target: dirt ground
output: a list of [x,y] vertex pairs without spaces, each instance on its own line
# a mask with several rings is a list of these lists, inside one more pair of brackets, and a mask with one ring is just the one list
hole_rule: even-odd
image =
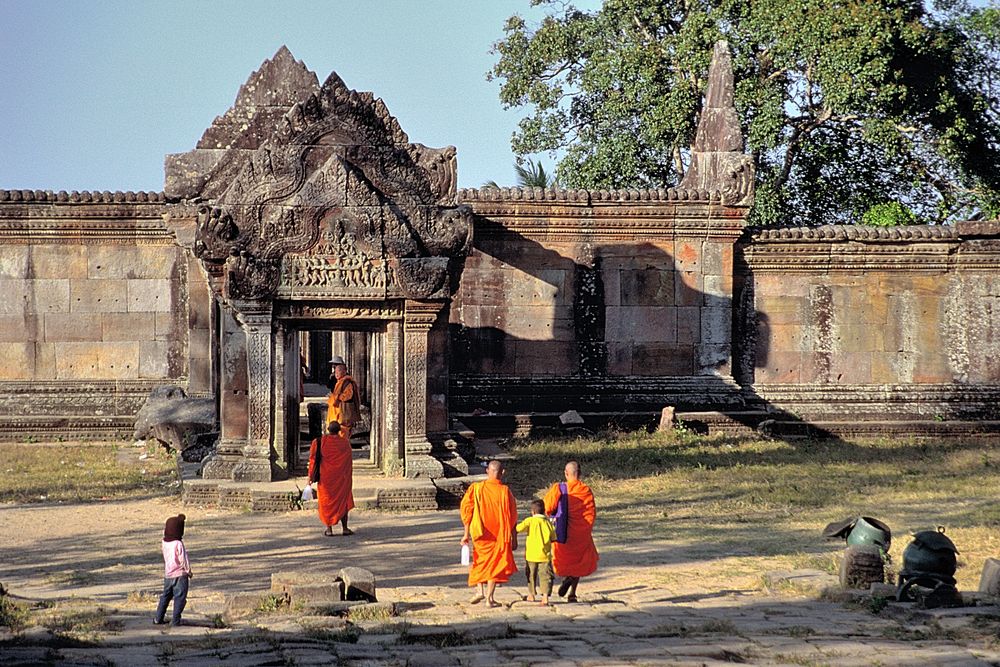
[[[353,511],[350,518],[356,535],[325,537],[315,512],[253,513],[184,506],[175,497],[80,504],[0,505],[0,581],[16,596],[37,600],[88,599],[114,610],[124,627],[97,639],[101,647],[56,647],[43,637],[37,641],[0,633],[0,665],[28,664],[133,665],[339,664],[354,665],[612,665],[749,663],[754,664],[1000,664],[1000,651],[988,633],[965,634],[966,622],[950,617],[887,616],[792,590],[768,591],[762,585],[762,569],[746,567],[737,557],[700,548],[697,559],[686,546],[665,541],[622,541],[599,524],[595,536],[601,555],[600,570],[580,585],[581,602],[540,609],[521,601],[527,590],[519,573],[497,594],[504,607],[497,611],[469,605],[465,569],[459,563],[461,528],[457,511],[398,513]],[[230,594],[268,590],[271,573],[294,571],[333,576],[344,566],[364,567],[375,573],[381,601],[396,602],[401,613],[386,624],[362,623],[348,642],[311,631],[294,618],[258,620],[246,626],[215,630],[213,622]],[[185,538],[194,571],[186,619],[192,625],[165,631],[150,624],[163,573],[159,547],[164,519],[181,511],[187,516]],[[1000,609],[993,608],[988,619],[1000,618]]]

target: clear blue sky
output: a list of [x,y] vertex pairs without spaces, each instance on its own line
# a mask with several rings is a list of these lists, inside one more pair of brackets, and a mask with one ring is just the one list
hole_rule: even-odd
[[[501,37],[505,19],[515,12],[534,20],[542,15],[525,0],[333,0],[309,2],[210,0],[131,1],[0,0],[0,188],[67,190],[162,190],[164,154],[192,150],[206,127],[233,104],[240,84],[283,44],[323,80],[335,70],[352,89],[372,91],[384,100],[412,141],[435,147],[454,145],[458,148],[459,185],[474,188],[491,179],[506,185],[514,182],[509,141],[521,113],[500,108],[497,83],[487,83],[484,75],[496,61],[490,46]],[[599,0],[577,0],[578,8],[599,7]]]

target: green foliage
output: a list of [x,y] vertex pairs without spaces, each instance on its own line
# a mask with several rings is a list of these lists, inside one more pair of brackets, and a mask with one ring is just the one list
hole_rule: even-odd
[[727,39],[734,56],[737,107],[758,173],[757,199],[751,219],[754,224],[856,222],[881,202],[897,202],[922,222],[948,222],[981,211],[992,215],[1000,210],[1000,93],[993,88],[1000,56],[1000,9],[972,7],[963,0],[861,0],[851,3],[720,0],[606,0],[599,11],[585,12],[562,0],[531,0],[547,10],[537,26],[516,15],[507,20],[504,38],[493,47],[499,59],[488,77],[501,82],[500,98],[505,107],[526,107],[529,111],[511,141],[516,154],[564,152],[555,172],[564,186],[601,188],[673,185],[684,175],[714,41]]
[[[515,161],[514,168],[517,185],[521,187],[533,187],[548,188],[557,186],[559,184],[557,178],[546,171],[542,163],[529,159]],[[489,187],[498,188],[501,186],[495,181],[491,180],[484,183],[484,187]]]
[[870,226],[888,227],[918,224],[917,218],[909,208],[899,202],[884,202],[871,207],[862,215],[862,224]]
[[0,595],[0,626],[9,628],[14,631],[20,631],[26,624],[29,614],[27,609],[6,595]]
[[260,613],[275,613],[289,607],[289,599],[287,595],[282,595],[268,594],[262,596],[258,605],[256,611]]

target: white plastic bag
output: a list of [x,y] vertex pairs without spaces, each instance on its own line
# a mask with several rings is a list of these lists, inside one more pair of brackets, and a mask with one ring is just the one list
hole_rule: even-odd
[[301,500],[304,501],[310,501],[314,499],[314,494],[313,489],[311,485],[307,485],[302,491]]
[[460,561],[461,565],[470,565],[471,557],[470,548],[468,544],[464,544],[466,545],[462,545]]

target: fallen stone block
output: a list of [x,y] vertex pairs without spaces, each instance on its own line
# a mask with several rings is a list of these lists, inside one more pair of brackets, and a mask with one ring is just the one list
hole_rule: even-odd
[[281,598],[277,602],[277,606],[287,606],[287,596],[276,596],[272,594],[256,592],[257,593],[237,593],[227,598],[222,617],[226,624],[251,617],[261,612],[269,598]]
[[560,422],[563,426],[584,426],[584,420],[578,412],[574,410],[570,410],[561,414],[559,418]]
[[217,431],[215,404],[214,399],[208,398],[202,399],[188,398],[182,388],[174,386],[165,386],[154,389],[137,415],[133,435],[136,440],[153,438],[169,448],[182,452],[189,446],[204,446],[206,442],[202,435]]
[[344,600],[344,582],[338,581],[332,583],[314,584],[291,584],[286,589],[293,606],[309,604],[318,604],[340,602]]
[[659,424],[657,430],[659,432],[669,432],[674,430],[675,426],[675,406],[665,406],[662,410]]
[[978,591],[992,596],[996,596],[1000,595],[1000,560],[993,558],[987,558],[984,564]]
[[895,599],[896,593],[896,588],[894,585],[881,582],[873,582],[869,588],[869,592],[872,597],[888,598]]
[[343,581],[345,586],[345,592],[344,599],[348,601],[360,601],[377,602],[375,578],[373,573],[363,568],[351,567],[341,568],[339,575],[339,579]]

